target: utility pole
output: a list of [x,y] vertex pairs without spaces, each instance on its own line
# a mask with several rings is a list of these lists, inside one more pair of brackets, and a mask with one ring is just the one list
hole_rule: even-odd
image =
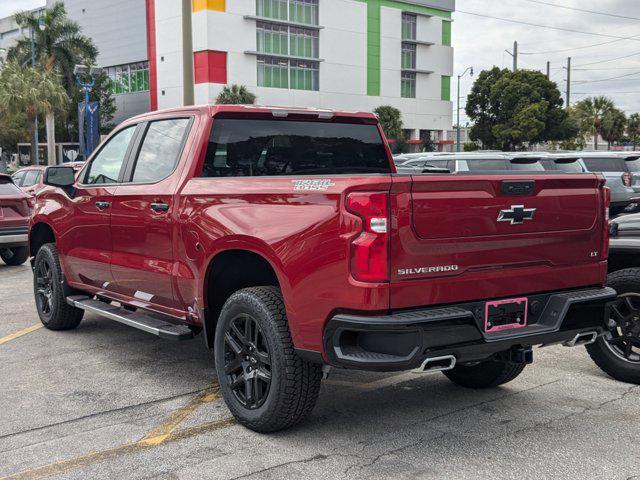
[[567,62],[567,78],[566,83],[567,81],[566,100],[566,107],[568,108],[570,107],[571,91],[571,57],[568,57]]
[[505,50],[506,54],[507,53],[513,57],[513,72],[517,71],[518,67],[518,42],[514,40],[513,51]]
[[547,79],[550,79],[550,61],[547,61],[546,73]]

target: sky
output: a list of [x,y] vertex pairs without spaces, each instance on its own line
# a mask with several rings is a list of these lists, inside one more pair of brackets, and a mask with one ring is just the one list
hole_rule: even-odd
[[[473,66],[477,75],[482,70],[495,66],[511,68],[512,58],[504,49],[512,50],[514,41],[519,41],[519,67],[546,71],[546,62],[551,61],[551,79],[557,83],[564,96],[566,89],[566,64],[568,55],[572,57],[572,103],[592,94],[602,94],[610,97],[628,114],[640,111],[640,0],[456,0],[456,11],[453,16],[454,77],[452,87],[455,123],[457,76],[469,66]],[[7,16],[19,9],[29,9],[44,5],[45,0],[0,0],[0,18]],[[467,74],[461,82],[462,107],[474,80]],[[572,10],[559,6],[602,12],[610,15],[602,15]],[[513,22],[523,22],[569,30],[573,32],[522,24]],[[505,18],[511,22],[477,16],[469,13]],[[462,108],[461,123],[465,124],[466,118]],[[614,37],[638,37],[622,40]]]
[[[457,78],[468,66],[473,66],[476,74],[495,65],[511,69],[513,59],[505,50],[512,50],[514,41],[519,41],[519,68],[535,69],[546,72],[546,62],[551,61],[551,76],[565,96],[567,57],[572,56],[572,87],[571,104],[590,95],[607,95],[628,114],[640,111],[640,0],[456,0],[456,11],[453,16],[454,77],[452,87],[455,123]],[[486,18],[462,12],[467,12],[571,30],[609,35],[601,36],[556,30]],[[635,18],[631,19],[576,11],[542,4],[538,2],[553,4]],[[461,96],[465,97],[471,88],[473,79],[467,75],[461,82]],[[630,37],[637,35],[637,39],[621,40],[613,37]],[[626,77],[603,81],[596,81],[624,75]],[[461,112],[461,124],[466,123],[465,115]],[[585,48],[583,47],[610,42],[600,46]],[[464,108],[465,98],[460,103]]]

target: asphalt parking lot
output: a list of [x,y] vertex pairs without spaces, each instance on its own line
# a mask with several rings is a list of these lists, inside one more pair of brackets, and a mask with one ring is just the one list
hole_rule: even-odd
[[471,391],[452,385],[443,375],[379,374],[334,371],[324,384],[317,407],[309,420],[292,430],[268,436],[248,431],[234,422],[217,391],[212,358],[200,337],[180,344],[162,340],[114,322],[89,315],[75,332],[53,332],[40,328],[31,293],[31,272],[27,266],[11,268],[0,265],[0,480],[45,478],[94,479],[165,479],[398,478],[585,479],[640,479],[640,388],[608,379],[591,361],[583,348],[554,347],[535,351],[536,363],[509,385],[488,391]]

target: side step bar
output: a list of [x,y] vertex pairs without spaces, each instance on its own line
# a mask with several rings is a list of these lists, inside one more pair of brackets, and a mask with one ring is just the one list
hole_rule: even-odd
[[110,319],[149,333],[156,335],[162,338],[176,340],[187,340],[193,338],[194,334],[188,326],[173,323],[157,318],[153,317],[148,314],[137,311],[133,312],[118,306],[113,305],[85,296],[71,296],[67,298],[67,303],[75,307]]

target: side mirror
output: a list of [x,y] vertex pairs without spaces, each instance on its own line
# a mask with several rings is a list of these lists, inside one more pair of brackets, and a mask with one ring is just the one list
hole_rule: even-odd
[[45,170],[44,177],[44,184],[47,185],[63,188],[72,187],[75,182],[75,172],[73,168],[68,166],[59,166],[55,167],[49,167]]

